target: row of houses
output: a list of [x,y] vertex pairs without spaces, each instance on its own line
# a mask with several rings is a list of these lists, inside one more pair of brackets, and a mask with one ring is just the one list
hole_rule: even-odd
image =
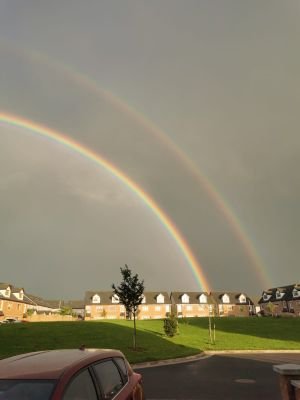
[[[280,315],[286,313],[300,315],[300,285],[294,284],[265,290],[257,304],[245,293],[239,292],[173,292],[169,295],[166,291],[156,292],[145,291],[137,313],[137,319],[155,319],[164,318],[172,313],[180,318],[216,316],[230,316],[245,317],[260,312],[264,314]],[[26,293],[23,288],[19,288],[10,284],[0,283],[0,320],[9,317],[20,319],[26,318],[33,313],[48,316],[47,320],[60,313],[62,309],[67,308],[72,310],[73,315],[88,320],[113,319],[124,319],[128,317],[125,308],[120,302],[119,298],[111,291],[87,291],[83,300],[66,301],[62,300],[48,300]]]
[[269,289],[264,291],[258,303],[261,311],[265,314],[271,314],[277,316],[283,315],[288,313],[300,316],[300,284],[293,284],[291,285],[283,286]]

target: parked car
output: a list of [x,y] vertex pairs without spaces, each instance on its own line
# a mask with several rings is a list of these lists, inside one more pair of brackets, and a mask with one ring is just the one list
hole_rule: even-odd
[[14,318],[7,318],[2,321],[0,322],[4,324],[13,323],[20,323],[21,321]]
[[78,349],[43,351],[24,354],[0,360],[0,400],[101,400],[122,400],[144,400],[141,375],[133,371],[123,354],[118,350],[90,349]]

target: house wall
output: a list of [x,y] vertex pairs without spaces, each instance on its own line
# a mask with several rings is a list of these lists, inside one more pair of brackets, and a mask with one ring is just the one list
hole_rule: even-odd
[[294,310],[294,314],[298,316],[300,316],[300,301],[299,297],[296,301],[296,299],[288,302],[289,304],[289,310],[293,309]]
[[205,317],[209,316],[209,305],[207,304],[177,304],[176,307],[177,315],[179,318],[192,317]]
[[297,300],[295,299],[288,301],[281,301],[279,300],[272,302],[273,306],[273,309],[274,310],[270,309],[269,303],[264,303],[260,304],[261,308],[264,312],[265,314],[269,315],[273,314],[274,315],[280,315],[288,313],[286,312],[291,312],[297,316],[300,316],[300,299]]
[[157,319],[166,318],[167,316],[171,311],[171,304],[157,303],[155,304],[141,304],[138,309],[138,319]]
[[8,299],[1,299],[0,302],[0,309],[4,314],[4,316],[0,318],[2,319],[9,318],[22,319],[24,314],[26,311],[26,304],[22,302],[14,301],[12,301]]
[[230,317],[228,316],[248,317],[249,315],[249,306],[246,304],[242,304],[238,305],[234,304],[219,304],[218,306],[218,310],[219,316],[225,316]]
[[85,319],[93,319],[97,320],[100,319],[125,319],[126,314],[124,306],[119,304],[93,304],[91,305],[86,305],[85,310]]

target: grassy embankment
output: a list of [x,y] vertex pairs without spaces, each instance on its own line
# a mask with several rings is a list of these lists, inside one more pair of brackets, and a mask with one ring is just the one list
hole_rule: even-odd
[[166,338],[163,331],[163,321],[159,320],[138,321],[137,351],[132,351],[132,321],[69,322],[35,323],[4,325],[0,326],[0,358],[22,353],[47,349],[70,348],[76,348],[83,344],[91,348],[117,348],[124,352],[130,362],[138,362],[179,357],[195,354],[202,350],[266,349],[271,350],[300,349],[300,318],[228,318],[216,319],[216,344],[212,346],[209,342],[207,318],[192,318],[185,321],[179,321],[179,334],[172,338]]

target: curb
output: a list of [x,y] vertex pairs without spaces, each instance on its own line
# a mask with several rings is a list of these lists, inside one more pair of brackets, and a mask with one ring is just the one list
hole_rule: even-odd
[[159,366],[170,365],[185,363],[199,360],[203,358],[207,358],[211,356],[209,355],[205,356],[207,355],[203,352],[200,353],[192,356],[171,359],[155,361],[144,362],[146,363],[131,364],[132,368],[134,369],[155,367]]
[[180,364],[196,361],[203,359],[209,358],[215,355],[230,354],[300,354],[300,350],[222,350],[218,351],[204,351],[199,354],[191,356],[179,358],[163,360],[146,362],[144,363],[132,364],[132,369],[142,369],[160,366]]

